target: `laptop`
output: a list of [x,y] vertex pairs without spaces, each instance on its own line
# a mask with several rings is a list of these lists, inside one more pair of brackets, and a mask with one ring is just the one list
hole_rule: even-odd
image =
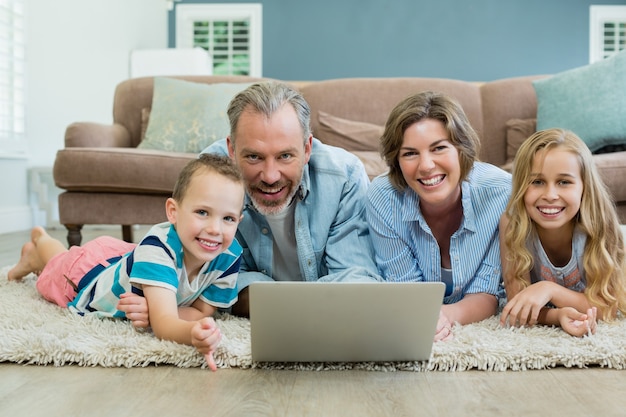
[[440,310],[445,290],[445,284],[438,282],[415,282],[407,283],[373,282],[257,282],[250,284],[249,291],[252,360],[262,362],[349,362],[424,361],[429,360]]

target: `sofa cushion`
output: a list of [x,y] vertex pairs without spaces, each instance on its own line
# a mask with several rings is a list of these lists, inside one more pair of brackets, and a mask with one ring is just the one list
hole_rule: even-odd
[[519,148],[524,141],[536,131],[536,119],[511,119],[506,122],[506,162],[500,167],[508,172],[512,172],[514,158]]
[[382,158],[379,152],[369,151],[352,151],[361,161],[364,164],[366,172],[370,180],[381,174],[385,173],[389,170],[385,162]]
[[[384,125],[392,109],[402,100],[412,94],[427,90],[442,92],[455,98],[461,105],[465,111],[470,122],[480,135],[482,131],[482,114],[479,84],[457,80],[426,78],[346,78],[340,79],[320,81],[307,84],[301,87],[300,91],[311,107],[311,126],[314,134],[320,136],[320,141],[325,139],[321,133],[323,128],[319,119],[320,111],[332,116],[349,121],[360,122],[380,126]],[[350,151],[356,150],[351,148],[345,148]]]
[[536,119],[512,119],[506,122],[507,132],[506,136],[507,146],[507,159],[506,163],[512,163],[519,148],[524,141],[534,133],[536,132]]
[[537,115],[537,130],[556,127],[568,129],[577,134],[588,146],[593,153],[606,145],[626,144],[626,81],[626,50],[605,60],[557,74],[551,77],[533,82],[537,97],[538,108]]
[[[506,164],[512,163],[513,160],[517,152],[523,141],[529,137],[537,131],[536,124],[536,119],[512,119],[506,122],[507,130],[507,159]],[[622,144],[606,145],[591,153],[596,154],[619,152],[626,152],[626,143]]]
[[480,86],[482,107],[484,118],[484,130],[481,139],[481,150],[480,157],[482,161],[500,166],[506,163],[507,157],[507,122],[512,119],[527,119],[536,118],[537,114],[536,93],[531,82],[546,76],[528,76],[497,80],[484,83]]
[[380,140],[384,130],[384,126],[363,122],[350,120],[334,116],[323,111],[318,111],[319,128],[315,134],[318,139],[329,145],[335,146],[354,151],[378,151]]
[[225,137],[229,134],[230,129],[227,113],[227,107],[233,96],[251,84],[247,83],[228,83],[206,84],[190,82],[171,78],[155,77],[153,99],[144,139],[140,143],[138,148],[162,150],[181,152],[198,153],[215,141]]
[[613,198],[616,203],[623,203],[626,199],[626,181],[623,180],[626,173],[626,152],[611,152],[611,153],[594,154],[593,160],[603,181],[610,191]]

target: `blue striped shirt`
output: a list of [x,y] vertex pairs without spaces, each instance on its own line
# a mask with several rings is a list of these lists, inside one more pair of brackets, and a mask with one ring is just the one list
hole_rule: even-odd
[[[452,293],[443,299],[446,304],[457,302],[470,293],[488,293],[500,297],[504,296],[502,281],[498,229],[499,220],[506,207],[511,191],[511,175],[490,164],[476,162],[466,181],[462,182],[462,197],[463,217],[460,227],[450,238],[450,254],[453,284]],[[441,258],[438,244],[420,210],[418,195],[409,187],[403,192],[398,192],[390,182],[387,175],[382,175],[374,179],[368,193],[367,216],[375,251],[376,261],[384,279],[391,281],[441,281]]]
[[184,253],[182,244],[173,225],[167,222],[152,227],[135,249],[109,265],[88,282],[79,284],[84,285],[73,301],[68,304],[68,308],[80,314],[93,313],[100,317],[125,317],[124,313],[116,309],[121,294],[132,291],[141,294],[142,285],[158,286],[175,291],[178,306],[189,306],[198,298],[215,307],[230,307],[237,299],[237,281],[242,249],[235,238],[230,247],[210,262],[204,264],[196,278],[190,283],[183,262]]

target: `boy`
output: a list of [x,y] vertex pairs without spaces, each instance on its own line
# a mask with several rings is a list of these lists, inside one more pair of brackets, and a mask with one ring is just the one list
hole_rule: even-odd
[[234,236],[242,216],[244,189],[241,174],[228,158],[212,155],[203,155],[191,162],[181,171],[172,196],[166,203],[167,222],[153,226],[139,244],[135,245],[109,237],[100,237],[82,246],[68,249],[59,241],[51,237],[39,226],[31,231],[31,240],[23,246],[20,261],[8,274],[8,280],[18,280],[32,272],[39,273],[37,288],[44,298],[81,314],[96,314],[101,317],[130,318],[136,327],[141,327],[141,319],[130,317],[133,310],[131,292],[145,297],[149,312],[144,325],[149,321],[156,337],[191,345],[204,355],[210,368],[217,370],[212,354],[221,340],[221,334],[211,316],[217,309],[231,306],[237,299],[237,278],[242,250]]

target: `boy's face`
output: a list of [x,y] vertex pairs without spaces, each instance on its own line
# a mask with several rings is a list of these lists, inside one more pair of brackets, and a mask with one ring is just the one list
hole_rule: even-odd
[[166,211],[169,222],[174,225],[184,248],[184,262],[189,276],[195,276],[204,263],[211,261],[231,245],[241,218],[244,195],[243,185],[212,171],[205,169],[201,169],[193,175],[182,201],[177,201],[170,197],[166,203]]

